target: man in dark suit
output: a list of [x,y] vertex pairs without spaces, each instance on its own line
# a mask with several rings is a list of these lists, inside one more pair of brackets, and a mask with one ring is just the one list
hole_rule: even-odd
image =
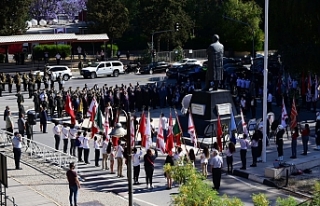
[[40,111],[40,129],[41,129],[43,133],[47,133],[47,125],[48,117],[47,113],[46,108],[42,108],[41,106]]

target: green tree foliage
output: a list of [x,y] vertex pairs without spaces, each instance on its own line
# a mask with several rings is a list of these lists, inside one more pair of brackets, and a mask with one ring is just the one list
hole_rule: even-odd
[[289,1],[283,0],[278,0],[276,1],[270,1],[269,16],[269,40],[271,49],[278,49],[281,54],[283,62],[291,72],[300,72],[303,70],[317,72],[320,62],[320,28],[319,30],[320,20],[319,15],[320,1],[296,0]]
[[[155,37],[157,39],[171,39],[174,45],[181,45],[188,40],[192,23],[190,18],[186,12],[185,13],[185,8],[187,0],[174,0],[176,1],[168,0],[140,0],[140,6],[141,10],[139,16],[139,25],[141,26],[143,34],[148,37],[150,42],[151,33],[153,32],[168,30],[172,30],[173,32],[169,32],[165,34],[156,34]],[[180,27],[178,32],[174,32],[175,28],[175,23],[179,23]]]
[[25,23],[28,19],[28,13],[31,0],[1,0],[0,3],[0,35],[6,35],[21,34],[25,32],[26,27],[26,23]]
[[92,23],[90,30],[91,32],[102,33],[107,33],[107,34],[111,40],[122,37],[122,34],[125,32],[129,25],[129,11],[122,0],[91,0],[87,2],[88,17],[88,21]]

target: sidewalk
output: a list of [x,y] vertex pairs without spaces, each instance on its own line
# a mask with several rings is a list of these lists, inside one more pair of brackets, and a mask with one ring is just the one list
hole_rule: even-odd
[[[24,169],[20,170],[14,170],[14,162],[12,158],[7,158],[8,165],[8,169],[9,185],[7,189],[7,196],[12,199],[12,196],[15,200],[15,203],[19,206],[35,206],[39,205],[44,206],[68,206],[69,204],[68,197],[69,193],[68,184],[66,179],[54,179],[34,169],[23,164],[20,166]],[[101,192],[97,192],[90,190],[86,189],[82,187],[79,191],[78,200],[79,206],[109,206],[114,205],[125,206],[128,204],[126,200],[118,196],[111,193]],[[8,206],[13,205],[9,200],[7,203]]]

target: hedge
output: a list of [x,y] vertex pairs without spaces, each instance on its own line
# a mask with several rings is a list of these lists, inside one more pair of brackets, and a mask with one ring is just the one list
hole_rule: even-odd
[[71,46],[69,45],[60,44],[58,45],[38,45],[33,48],[33,54],[34,58],[38,59],[40,58],[44,58],[44,53],[47,52],[48,52],[49,56],[49,58],[54,58],[58,52],[59,52],[62,57],[62,58],[66,58],[66,57],[70,56],[71,50]]

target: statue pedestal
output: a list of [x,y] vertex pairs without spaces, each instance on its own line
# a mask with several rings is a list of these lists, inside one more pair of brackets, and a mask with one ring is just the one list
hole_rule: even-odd
[[[191,112],[194,122],[199,141],[200,143],[202,138],[209,138],[216,137],[216,132],[218,114],[220,116],[220,120],[222,125],[224,124],[229,126],[230,122],[231,112],[232,111],[237,123],[240,119],[235,106],[233,98],[229,90],[219,90],[221,89],[213,91],[195,91],[192,96],[190,103],[190,108]],[[188,136],[188,114],[186,115],[182,115],[179,117],[184,136]],[[186,141],[188,143],[187,138]]]

